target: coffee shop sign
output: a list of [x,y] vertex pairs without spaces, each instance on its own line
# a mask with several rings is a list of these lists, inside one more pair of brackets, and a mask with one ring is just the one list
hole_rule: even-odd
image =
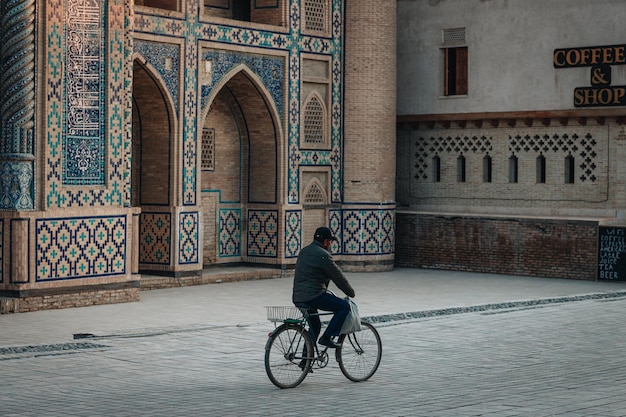
[[614,45],[612,46],[604,46],[558,49],[554,49],[553,62],[555,68],[590,67],[590,87],[579,87],[574,89],[574,107],[595,107],[626,106],[626,86],[611,86],[611,65],[626,65],[626,45]]

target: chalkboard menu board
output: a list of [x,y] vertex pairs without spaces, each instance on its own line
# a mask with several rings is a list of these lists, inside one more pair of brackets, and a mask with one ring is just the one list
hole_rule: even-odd
[[620,227],[599,227],[599,233],[598,256],[598,280],[626,281],[626,228]]

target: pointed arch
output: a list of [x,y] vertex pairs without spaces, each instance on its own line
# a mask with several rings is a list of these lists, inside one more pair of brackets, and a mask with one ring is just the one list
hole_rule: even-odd
[[163,78],[161,74],[156,67],[151,64],[140,52],[134,52],[131,57],[131,62],[133,62],[133,66],[136,64],[140,65],[148,74],[153,80],[158,87],[161,94],[163,95],[169,109],[168,113],[173,118],[172,122],[175,126],[178,118],[177,115],[177,110],[175,104],[176,101],[167,87],[167,83]]
[[200,124],[202,124],[206,118],[210,110],[212,104],[216,97],[222,90],[233,78],[241,73],[248,78],[263,98],[271,113],[274,123],[278,129],[278,137],[283,138],[283,127],[280,122],[279,111],[270,93],[260,77],[244,63],[235,66],[222,77],[213,87],[208,97],[204,106],[201,110],[201,116],[199,119]]
[[311,207],[324,207],[328,205],[328,194],[320,180],[317,177],[312,179],[305,187],[303,195],[303,205]]
[[132,115],[133,119],[132,144],[132,173],[133,205],[138,206],[152,205],[167,206],[172,205],[173,197],[171,192],[173,175],[178,166],[174,157],[174,150],[180,144],[176,143],[177,133],[177,117],[173,99],[157,69],[150,64],[142,55],[135,52],[133,62],[132,100],[133,106]]
[[306,98],[303,105],[302,111],[301,148],[327,148],[329,144],[328,114],[326,105],[321,95],[316,91],[312,91]]

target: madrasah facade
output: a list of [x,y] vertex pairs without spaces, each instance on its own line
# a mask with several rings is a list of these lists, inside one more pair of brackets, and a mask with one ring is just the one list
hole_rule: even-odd
[[[182,277],[197,275],[216,266],[254,265],[283,273],[290,270],[317,226],[328,225],[340,239],[331,250],[345,270],[378,271],[407,266],[597,280],[602,260],[607,279],[619,278],[619,248],[626,201],[624,91],[626,85],[619,2],[552,1],[408,0],[393,1],[307,0],[1,0],[0,89],[0,194],[0,311],[10,312],[138,300],[142,274]],[[612,244],[613,261],[600,257],[601,236]]]

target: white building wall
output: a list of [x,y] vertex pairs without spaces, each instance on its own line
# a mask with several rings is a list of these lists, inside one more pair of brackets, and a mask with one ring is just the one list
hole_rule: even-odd
[[[590,68],[554,69],[553,54],[555,49],[576,47],[626,44],[626,1],[617,0],[398,0],[398,115],[567,110],[574,108],[573,97],[575,87],[590,86]],[[442,30],[466,27],[466,43],[469,55],[468,84],[468,96],[443,97],[443,71]],[[626,65],[613,65],[612,70],[612,85],[626,85]]]

